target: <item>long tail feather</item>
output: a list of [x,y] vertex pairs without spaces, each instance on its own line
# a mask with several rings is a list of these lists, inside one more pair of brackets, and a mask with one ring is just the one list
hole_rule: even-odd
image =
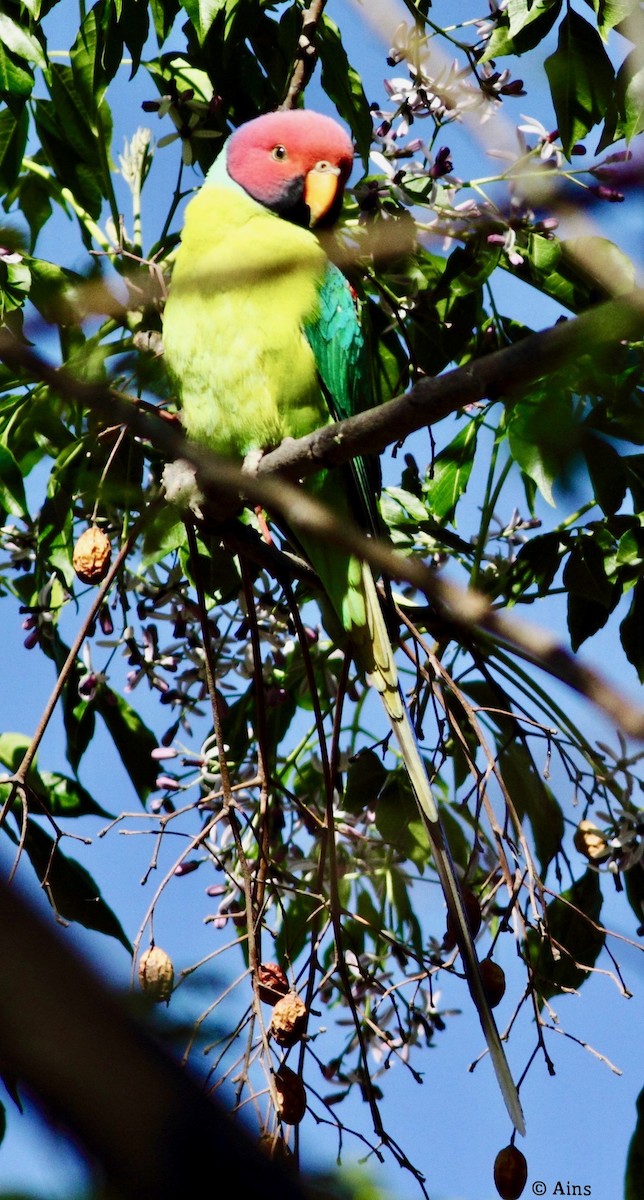
[[518,1094],[492,1012],[483,987],[478,958],[467,919],[461,890],[409,714],[402,695],[392,649],[371,571],[367,564],[362,565],[362,583],[367,619],[366,637],[354,638],[358,643],[357,649],[369,663],[368,680],[380,694],[399,745],[423,821],[427,830],[435,866],[454,927],[456,939],[461,955],[470,992],[476,1008],[499,1085],[510,1117],[517,1131],[525,1135],[525,1122]]

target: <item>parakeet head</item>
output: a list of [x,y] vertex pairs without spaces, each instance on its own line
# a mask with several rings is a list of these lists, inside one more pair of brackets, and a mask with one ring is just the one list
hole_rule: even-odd
[[353,148],[349,137],[339,124],[327,116],[306,110],[293,110],[267,114],[240,126],[230,138],[226,150],[226,164],[228,175],[254,199],[283,218],[304,226],[331,223],[337,216],[345,186],[353,165]]

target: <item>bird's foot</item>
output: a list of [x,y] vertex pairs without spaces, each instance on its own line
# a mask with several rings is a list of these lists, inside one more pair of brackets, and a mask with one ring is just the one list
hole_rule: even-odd
[[203,515],[202,508],[205,498],[198,484],[194,466],[185,459],[178,459],[164,466],[161,480],[166,499],[177,507],[191,510],[199,520]]
[[264,455],[264,451],[260,449],[253,449],[246,454],[243,461],[241,469],[243,473],[247,474],[254,478],[257,476],[259,464]]

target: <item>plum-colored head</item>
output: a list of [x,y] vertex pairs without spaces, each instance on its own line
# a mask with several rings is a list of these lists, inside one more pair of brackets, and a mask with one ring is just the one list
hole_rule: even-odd
[[335,218],[341,203],[343,191],[353,166],[353,147],[348,135],[336,121],[324,115],[306,110],[293,110],[267,114],[240,126],[230,138],[227,149],[227,169],[229,176],[254,199],[281,216],[303,225],[327,223]]

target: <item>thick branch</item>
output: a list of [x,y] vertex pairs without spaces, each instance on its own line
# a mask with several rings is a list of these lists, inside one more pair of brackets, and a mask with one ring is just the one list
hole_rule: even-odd
[[237,1194],[245,1200],[304,1200],[304,1194],[293,1174],[264,1158],[242,1126],[232,1122],[223,1110],[205,1097],[202,1085],[177,1065],[128,1014],[118,998],[106,988],[43,919],[34,912],[17,890],[0,881],[0,955],[4,970],[0,1001],[0,1055],[4,1070],[13,1075],[50,1111],[58,1128],[62,1122],[100,1164],[110,1185],[109,1193],[125,1200],[171,1200],[203,1194],[203,1180],[212,1176],[213,1163],[222,1176],[234,1180]]
[[296,441],[288,441],[263,458],[258,469],[261,476],[280,471],[303,478],[324,466],[337,466],[362,453],[379,453],[386,447],[466,406],[485,400],[512,399],[568,362],[585,355],[592,355],[624,340],[641,338],[644,327],[644,289],[638,289],[619,299],[609,301],[575,318],[560,322],[547,330],[530,335],[518,342],[435,378],[423,378],[407,392],[374,409],[326,427]]
[[[64,371],[55,369],[24,345],[7,338],[0,341],[0,359],[25,369],[63,396],[95,410],[108,422],[126,424],[135,434],[149,440],[172,460],[182,456],[194,466],[203,486],[236,498],[242,495],[250,502],[267,506],[295,532],[325,540],[370,563],[377,571],[416,587],[454,627],[472,631],[482,627],[593,702],[629,735],[644,739],[644,712],[594,671],[579,664],[567,649],[539,630],[498,613],[483,595],[445,583],[420,560],[398,554],[386,543],[367,537],[345,520],[339,521],[330,511],[297,486],[265,469],[255,476],[243,472],[231,461],[223,459],[186,440],[176,427],[142,407],[131,404],[108,387],[84,384]],[[488,358],[512,362],[512,352],[531,341],[535,347],[529,356],[534,379],[545,373],[543,366],[537,371],[536,345],[554,345],[548,366],[587,346],[589,337],[593,346],[633,335],[636,320],[641,322],[643,292],[633,293],[628,302],[614,301],[584,316],[532,338]],[[357,417],[330,428],[331,440],[353,425]],[[503,383],[498,369],[485,376],[489,385]],[[289,450],[311,443],[310,437],[288,445]],[[282,450],[266,456],[276,468]],[[450,373],[467,379],[470,368]],[[402,435],[399,423],[392,441]],[[370,421],[383,410],[366,414]],[[308,452],[309,473],[315,468]],[[417,428],[427,421],[424,417],[412,427]],[[341,461],[349,457],[344,445]],[[397,399],[382,409],[399,405]],[[426,381],[430,390],[434,381]]]

